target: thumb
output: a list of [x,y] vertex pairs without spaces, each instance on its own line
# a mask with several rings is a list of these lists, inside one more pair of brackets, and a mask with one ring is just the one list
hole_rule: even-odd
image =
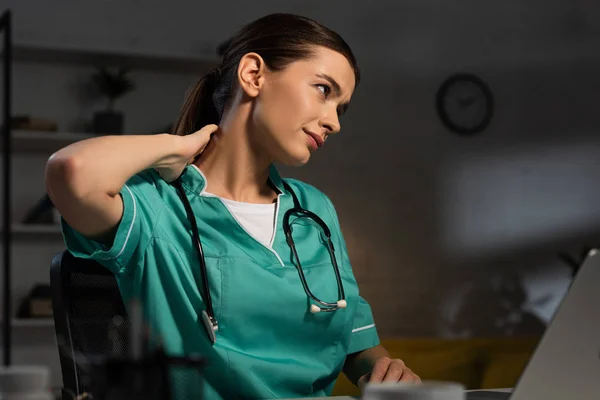
[[190,136],[203,136],[210,135],[215,132],[219,129],[219,126],[215,124],[208,124],[203,127],[199,130],[190,134]]
[[366,384],[367,384],[370,379],[371,374],[369,373],[367,373],[359,378],[357,384],[358,388],[362,390]]

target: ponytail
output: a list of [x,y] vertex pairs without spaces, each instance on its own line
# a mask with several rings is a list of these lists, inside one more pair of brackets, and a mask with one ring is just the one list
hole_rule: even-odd
[[223,107],[217,96],[217,91],[221,82],[221,72],[219,68],[215,68],[192,86],[186,95],[180,114],[173,127],[172,133],[176,135],[183,136],[194,132],[209,124],[219,124],[222,115]]
[[252,52],[259,54],[270,71],[281,71],[293,61],[310,59],[314,54],[311,46],[323,46],[344,55],[354,69],[356,87],[360,80],[360,73],[354,56],[348,44],[335,32],[311,19],[291,14],[275,13],[258,19],[243,27],[221,46],[222,59],[220,65],[202,78],[190,88],[185,98],[179,117],[173,127],[172,133],[181,136],[192,133],[210,124],[219,124],[224,112],[237,88],[237,71],[240,61],[245,54]]

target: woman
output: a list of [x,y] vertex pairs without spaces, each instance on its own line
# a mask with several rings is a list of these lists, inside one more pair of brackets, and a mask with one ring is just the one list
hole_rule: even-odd
[[[246,25],[230,40],[221,65],[198,82],[188,94],[173,134],[98,137],[76,143],[57,152],[47,161],[47,190],[62,216],[65,245],[76,256],[98,260],[116,275],[124,301],[141,298],[150,331],[170,354],[200,353],[206,357],[204,398],[267,398],[329,395],[341,369],[355,383],[390,381],[419,382],[419,378],[399,360],[392,360],[379,341],[369,305],[359,295],[334,207],[325,195],[307,183],[279,177],[273,163],[301,166],[334,134],[340,131],[339,117],[346,109],[360,76],[354,56],[341,37],[311,19],[287,14],[272,14]],[[318,222],[319,216],[331,232],[331,248]],[[302,212],[285,213],[296,206],[317,214],[315,219]],[[200,267],[203,259],[206,266],[206,280]]]

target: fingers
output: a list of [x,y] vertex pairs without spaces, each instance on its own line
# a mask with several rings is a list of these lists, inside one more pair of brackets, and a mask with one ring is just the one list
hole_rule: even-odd
[[386,375],[392,360],[387,357],[383,357],[376,362],[372,370],[371,375],[369,382],[378,383],[382,382]]
[[192,162],[203,152],[213,135],[219,130],[219,126],[215,124],[210,124],[205,126],[199,130],[193,133],[189,136],[194,138],[195,146],[195,151],[189,162]]
[[414,382],[417,384],[421,384],[422,382],[421,378],[418,375],[411,371],[414,377]]
[[401,377],[398,382],[417,383],[421,383],[421,381],[419,377],[415,374],[410,369],[406,368],[403,372]]
[[199,144],[205,146],[209,142],[212,137],[218,130],[219,126],[214,124],[210,124],[205,126],[199,130],[191,134],[190,136],[199,141]]
[[215,124],[208,124],[199,130],[191,134],[194,135],[203,135],[201,136],[207,135],[209,136],[215,132],[219,129],[219,126]]
[[421,383],[421,379],[409,368],[405,365],[403,361],[399,359],[392,359],[385,357],[376,362],[370,375],[371,376],[366,375],[361,378],[370,383],[391,382]]
[[407,374],[405,374],[405,367],[404,363],[400,360],[394,360],[389,366],[386,374],[382,382],[392,382],[405,381],[409,381],[409,378]]

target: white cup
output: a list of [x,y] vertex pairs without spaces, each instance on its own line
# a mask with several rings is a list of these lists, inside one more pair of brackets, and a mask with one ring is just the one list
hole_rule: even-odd
[[465,387],[459,383],[447,382],[426,381],[420,384],[399,382],[395,383],[386,382],[382,383],[367,383],[363,389],[362,399],[365,400],[465,400]]
[[44,391],[48,390],[50,378],[50,372],[49,367],[41,365],[23,365],[21,366],[4,366],[0,367],[0,392],[4,395],[11,393],[26,393]]
[[19,393],[2,393],[2,400],[52,400],[55,398],[50,391],[37,391],[39,392]]

